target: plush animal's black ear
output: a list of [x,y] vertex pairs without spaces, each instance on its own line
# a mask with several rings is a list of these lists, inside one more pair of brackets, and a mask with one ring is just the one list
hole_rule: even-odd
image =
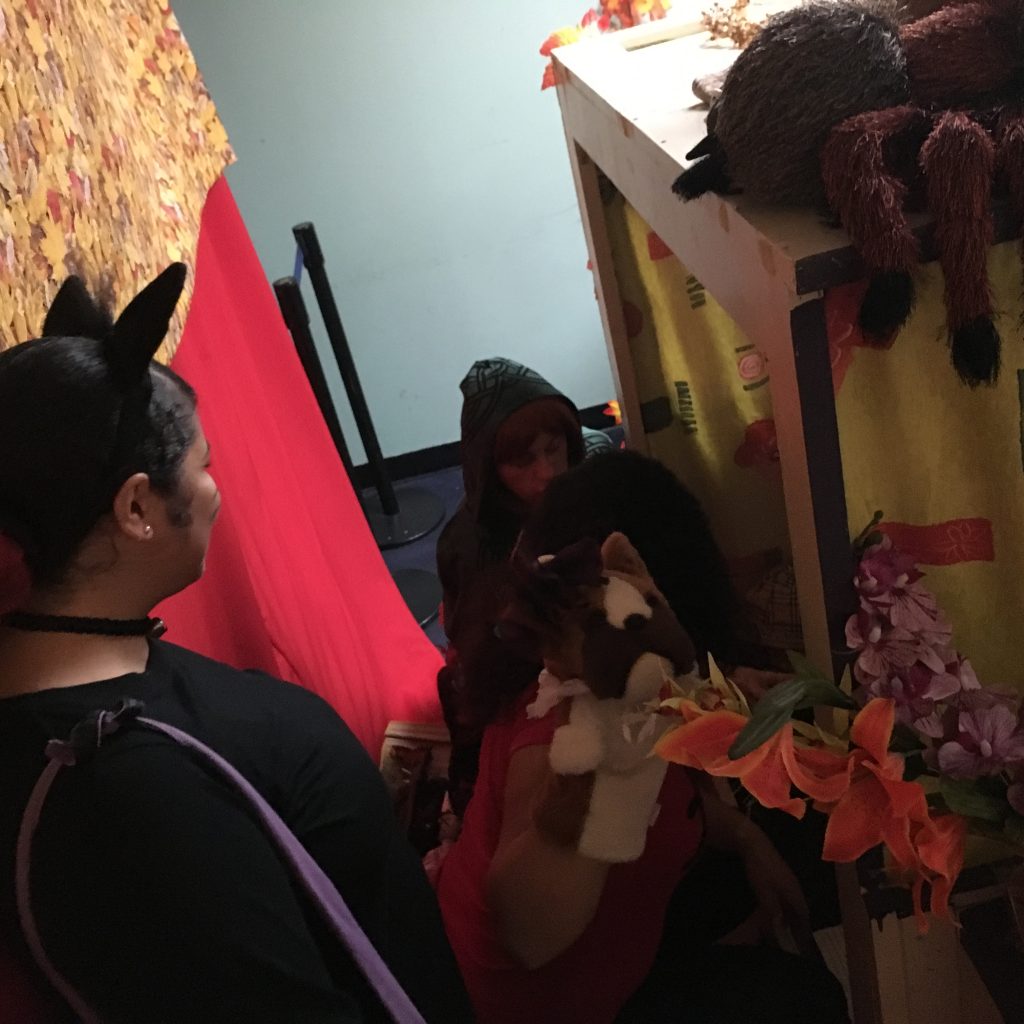
[[601,548],[601,553],[605,569],[643,578],[652,578],[649,570],[639,553],[624,534],[616,531],[607,538]]
[[552,591],[565,590],[576,587],[597,585],[601,580],[603,565],[600,543],[591,538],[585,538],[568,546],[554,555],[543,555],[526,568],[526,577],[537,585],[535,589]]
[[53,337],[57,336],[102,339],[107,335],[113,324],[110,314],[92,298],[82,280],[76,276],[71,276],[64,281],[47,313],[42,330],[42,337]]
[[187,270],[183,263],[173,263],[151,282],[126,306],[105,339],[105,354],[111,370],[121,388],[128,388],[143,377],[153,357],[167,333],[171,318],[184,286]]
[[600,546],[595,540],[587,538],[566,547],[556,555],[546,555],[536,559],[520,558],[515,565],[517,579],[514,597],[501,616],[495,632],[509,648],[526,657],[539,657],[545,647],[559,632],[564,611],[571,606],[582,588],[597,586],[602,581],[604,571]]

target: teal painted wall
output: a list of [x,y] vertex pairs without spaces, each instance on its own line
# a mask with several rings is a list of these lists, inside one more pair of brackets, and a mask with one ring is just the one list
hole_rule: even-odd
[[[578,19],[587,5],[580,0],[550,0],[354,3],[349,0],[174,0],[174,8],[239,157],[227,175],[269,278],[291,273],[294,255],[291,226],[305,219],[316,223],[341,313],[386,456],[453,441],[458,436],[459,380],[475,358],[503,354],[532,366],[585,407],[611,398],[613,392],[555,93],[538,91],[543,62],[536,50],[550,30]],[[362,454],[334,366],[328,359],[330,378],[356,462]],[[305,289],[322,351],[329,353],[311,291]]]

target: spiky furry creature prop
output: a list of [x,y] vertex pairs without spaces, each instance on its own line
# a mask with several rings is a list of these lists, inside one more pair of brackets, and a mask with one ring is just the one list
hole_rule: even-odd
[[675,182],[674,191],[686,200],[707,192],[740,189],[766,202],[828,204],[850,235],[871,274],[858,322],[868,341],[886,345],[909,317],[914,301],[913,271],[920,258],[920,243],[909,225],[907,210],[916,203],[927,208],[934,222],[934,240],[945,277],[948,326],[953,363],[962,380],[970,386],[996,381],[1001,356],[985,262],[994,234],[991,198],[995,188],[1007,190],[1018,222],[1024,225],[1024,0],[989,0],[952,4],[918,20],[899,26],[896,9],[876,2],[814,2],[772,18],[732,67],[709,119],[709,134],[689,156],[700,158]]

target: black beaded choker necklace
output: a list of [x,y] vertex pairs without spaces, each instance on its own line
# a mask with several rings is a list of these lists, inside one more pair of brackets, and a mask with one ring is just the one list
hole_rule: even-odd
[[158,638],[166,632],[166,627],[162,619],[155,617],[136,619],[117,619],[51,615],[14,611],[0,617],[0,623],[6,626],[25,631],[81,634],[120,637],[144,636],[153,639]]

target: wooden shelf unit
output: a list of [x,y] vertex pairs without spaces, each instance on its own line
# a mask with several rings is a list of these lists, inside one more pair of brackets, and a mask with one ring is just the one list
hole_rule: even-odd
[[[736,52],[709,41],[698,25],[659,22],[588,40],[554,51],[557,90],[611,364],[629,443],[642,451],[646,447],[637,388],[598,178],[602,172],[755,344],[768,361],[787,516],[807,657],[819,667],[834,666],[833,652],[845,651],[844,628],[850,593],[850,537],[824,309],[823,290],[862,279],[864,269],[845,232],[812,209],[768,207],[741,196],[708,195],[684,205],[670,190],[673,182],[687,164],[686,153],[705,136],[705,111],[692,92],[693,79],[728,67]],[[919,1018],[884,1012],[879,991],[892,989],[883,964],[880,985],[875,942],[854,865],[837,868],[855,1024],[880,1024]],[[914,222],[925,262],[934,258],[928,223],[921,217]],[[996,241],[1013,237],[1011,219],[997,209]]]

